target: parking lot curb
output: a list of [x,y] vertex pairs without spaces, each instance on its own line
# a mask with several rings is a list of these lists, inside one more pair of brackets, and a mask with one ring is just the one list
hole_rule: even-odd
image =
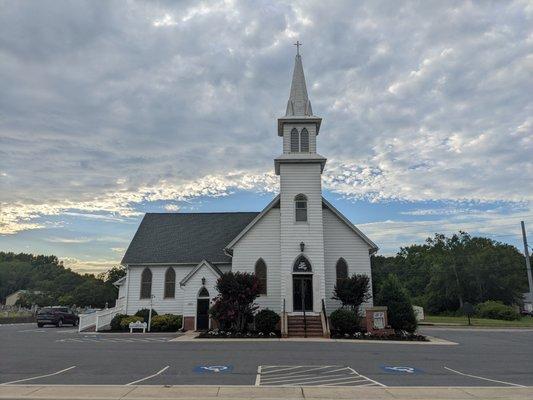
[[314,387],[310,386],[282,387],[230,386],[161,386],[84,385],[6,385],[0,387],[0,399],[22,399],[31,400],[54,399],[61,400],[65,399],[74,400],[104,400],[133,399],[138,400],[151,399],[168,400],[181,399],[216,399],[220,400],[239,399],[309,399],[317,400],[337,399],[361,399],[392,400],[421,399],[444,400],[453,399],[458,400],[477,399],[481,400],[498,399],[533,399],[533,387],[520,388],[516,387]]
[[199,343],[220,342],[228,343],[237,342],[306,342],[337,343],[360,344],[378,344],[423,345],[457,345],[458,343],[444,339],[434,337],[430,336],[426,336],[429,341],[418,341],[382,340],[352,339],[341,339],[319,338],[315,337],[307,338],[300,337],[286,338],[197,338],[198,333],[194,334],[183,335],[170,340],[169,342],[195,342]]

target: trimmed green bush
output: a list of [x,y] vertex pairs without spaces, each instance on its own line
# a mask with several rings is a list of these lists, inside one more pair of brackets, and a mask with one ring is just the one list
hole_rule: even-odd
[[504,305],[502,302],[496,301],[488,301],[476,305],[475,309],[476,315],[482,318],[509,320],[509,321],[522,319],[521,318],[520,314],[514,310],[511,306]]
[[129,324],[133,322],[137,322],[138,321],[143,322],[143,321],[142,317],[136,316],[125,316],[125,317],[121,319],[120,324],[121,329],[125,331],[129,330]]
[[332,312],[330,316],[331,326],[334,331],[339,334],[352,334],[359,330],[359,321],[357,313],[354,310],[341,308]]
[[129,315],[125,314],[116,314],[113,318],[110,323],[111,330],[116,331],[120,330],[122,329],[120,324],[123,318],[129,317]]
[[181,328],[182,324],[182,315],[165,314],[163,315],[157,315],[152,317],[151,325],[150,330],[153,332],[175,332]]
[[268,309],[264,309],[260,311],[255,315],[255,327],[257,331],[267,334],[276,330],[276,326],[280,320],[280,316],[275,312]]
[[378,306],[387,306],[388,310],[387,309],[388,322],[391,327],[396,330],[403,330],[412,333],[417,329],[417,322],[410,298],[406,290],[395,275],[390,274],[383,282],[380,288],[378,295],[373,303]]
[[[143,319],[143,322],[147,322],[148,324],[149,314],[150,309],[140,309],[133,315],[144,318]],[[158,314],[153,308],[152,310],[152,319],[155,315],[156,317]]]

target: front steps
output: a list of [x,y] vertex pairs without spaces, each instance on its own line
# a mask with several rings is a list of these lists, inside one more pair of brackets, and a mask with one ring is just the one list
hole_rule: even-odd
[[304,317],[300,315],[289,315],[287,320],[288,328],[288,337],[324,337],[324,333],[321,319],[320,315],[310,315],[305,317],[306,323],[306,330],[304,324]]

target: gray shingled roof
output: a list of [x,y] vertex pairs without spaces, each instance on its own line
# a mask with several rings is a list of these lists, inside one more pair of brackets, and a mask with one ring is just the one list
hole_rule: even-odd
[[229,212],[225,213],[146,213],[122,260],[122,264],[165,263],[198,263],[204,259],[213,262],[231,262],[231,258],[223,252],[224,247],[260,213],[256,212]]

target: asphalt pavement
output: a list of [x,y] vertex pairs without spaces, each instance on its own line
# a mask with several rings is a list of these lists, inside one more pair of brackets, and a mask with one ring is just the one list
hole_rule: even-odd
[[38,328],[32,324],[0,325],[0,384],[64,385],[209,385],[330,386],[495,386],[508,387],[533,386],[533,330],[498,330],[424,329],[424,333],[459,343],[448,346],[411,344],[322,342],[237,342],[171,341],[176,336],[171,334],[79,334],[75,328]]

